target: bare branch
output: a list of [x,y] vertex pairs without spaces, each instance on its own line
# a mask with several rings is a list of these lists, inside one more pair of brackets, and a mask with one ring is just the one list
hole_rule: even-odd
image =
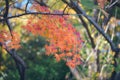
[[95,48],[95,44],[90,32],[88,28],[88,26],[86,22],[84,20],[80,14],[79,16],[80,20],[81,20],[83,25],[85,28],[89,38],[90,38],[91,43],[93,50]]
[[25,13],[27,13],[27,9],[29,2],[29,0],[28,0],[25,7]]
[[26,65],[22,58],[21,57],[17,55],[16,51],[14,49],[8,50],[6,47],[6,50],[11,56],[14,60],[16,64],[16,66],[20,75],[20,80],[25,80],[25,73]]
[[[8,17],[9,9],[9,0],[5,0],[6,4],[5,12],[3,16],[4,18],[4,19]],[[12,36],[12,34],[11,31],[12,33],[12,28],[11,27],[8,19],[5,20],[5,21],[8,27],[11,34]]]
[[48,15],[61,15],[59,16],[66,15],[81,15],[79,14],[67,14],[55,13],[43,12],[31,12],[27,13],[24,13],[17,15],[9,17],[3,18],[5,19],[0,19],[0,22],[4,21],[8,19],[16,18],[22,16],[29,15],[33,14],[31,15],[37,15],[35,14],[39,15],[37,14]]
[[83,11],[81,7],[76,3],[72,1],[70,3],[65,0],[62,0],[63,2],[69,5],[69,7],[70,7],[74,10],[75,10],[77,14],[81,14],[80,13],[85,17],[87,18],[89,22],[93,24],[94,26],[102,35],[107,41],[110,45],[112,50],[116,52],[120,52],[120,49],[116,48],[114,44],[111,40],[109,36],[106,34],[105,33],[103,29],[89,16],[84,12],[86,11]]
[[63,15],[64,14],[66,9],[67,9],[68,5],[66,5],[63,11]]
[[7,45],[2,43],[0,43],[0,46],[3,46],[4,44],[4,49],[9,53],[14,60],[16,64],[16,66],[20,75],[20,80],[25,80],[25,73],[26,65],[22,58],[21,57],[17,55],[16,51],[13,49],[8,49]]

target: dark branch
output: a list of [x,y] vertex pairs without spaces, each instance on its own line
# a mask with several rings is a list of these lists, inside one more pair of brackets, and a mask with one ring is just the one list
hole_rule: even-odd
[[37,1],[39,0],[33,0],[41,6],[43,6],[48,7],[44,2],[43,0]]
[[28,0],[25,7],[25,13],[27,13],[27,9],[29,2],[29,0]]
[[20,75],[20,80],[25,80],[25,74],[26,64],[25,63],[20,56],[19,57],[14,49],[10,50],[9,51],[6,47],[6,50],[11,56],[14,60],[16,64],[16,66]]
[[11,56],[15,62],[16,64],[16,66],[20,75],[20,80],[25,80],[25,73],[26,65],[22,58],[21,57],[17,55],[16,51],[13,49],[8,49],[8,48],[5,44],[1,43],[0,42],[0,46],[4,46],[2,45],[6,46],[4,48]]
[[[96,46],[94,41],[92,37],[87,24],[84,19],[83,19],[81,15],[79,15],[79,17],[82,23],[86,30],[88,36],[91,42],[92,48],[95,49],[95,45]],[[97,72],[100,72],[100,67],[99,63],[100,65],[99,56],[99,50],[97,48],[96,55],[96,62],[97,68]]]
[[68,5],[66,5],[63,11],[63,15],[64,14],[66,9],[67,9]]
[[80,6],[76,3],[72,1],[70,3],[65,0],[62,0],[63,2],[69,5],[69,7],[70,7],[74,10],[76,10],[74,11],[78,14],[81,14],[88,19],[88,21],[94,25],[94,26],[102,35],[107,41],[110,45],[112,50],[116,52],[119,52],[120,50],[120,49],[116,48],[114,44],[111,40],[109,36],[106,34],[105,33],[103,29],[90,17],[85,13],[86,12],[82,10]]
[[13,16],[4,18],[5,19],[0,19],[0,22],[5,21],[5,20],[15,18],[27,15],[32,15],[30,14],[35,15],[37,14],[38,16],[38,14],[47,15],[61,15],[59,16],[66,15],[78,15],[76,14],[67,14],[55,13],[42,12],[28,12],[30,13],[25,13]]
[[9,9],[9,0],[5,0],[6,5],[5,12],[3,16],[8,27],[11,34],[12,35],[12,34],[11,31],[12,33],[12,28],[11,27],[8,19],[5,19],[8,17]]
[[90,32],[88,28],[88,26],[86,22],[84,20],[80,14],[79,17],[82,23],[85,28],[89,38],[91,42],[92,48],[94,49],[95,48],[95,44]]

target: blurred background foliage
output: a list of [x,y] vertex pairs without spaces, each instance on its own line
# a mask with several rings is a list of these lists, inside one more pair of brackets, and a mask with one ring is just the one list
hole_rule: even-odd
[[[24,39],[29,37],[29,41],[21,43],[21,49],[18,50],[18,54],[23,58],[27,65],[26,76],[26,80],[64,80],[67,73],[69,73],[69,69],[66,65],[65,67],[65,62],[62,61],[58,63],[53,57],[54,56],[46,56],[45,54],[44,45],[47,43],[44,38],[43,38],[39,36],[35,37],[36,36],[31,36],[24,34],[21,39],[24,38]],[[15,64],[11,57],[7,54],[5,54],[5,58],[2,59],[2,63],[4,63],[3,65],[4,69],[2,70],[6,75],[3,80],[11,80],[16,79],[14,80],[19,80],[19,75],[16,69]],[[1,75],[3,74],[1,71]]]

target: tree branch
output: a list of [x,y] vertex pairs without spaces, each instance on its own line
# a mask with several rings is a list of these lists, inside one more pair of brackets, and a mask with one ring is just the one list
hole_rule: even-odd
[[25,74],[26,64],[25,63],[20,56],[19,57],[14,49],[10,50],[9,51],[6,47],[6,50],[11,56],[14,60],[16,64],[16,66],[18,70],[20,76],[20,80],[25,80]]
[[0,22],[5,21],[5,20],[15,18],[27,15],[39,15],[37,14],[46,15],[57,15],[61,16],[66,15],[82,15],[80,14],[69,14],[57,13],[44,12],[31,12],[27,13],[24,13],[13,16],[7,17],[3,19],[0,19]]
[[27,9],[29,2],[29,0],[28,0],[25,7],[25,13],[27,13]]
[[6,18],[8,17],[9,9],[9,0],[5,0],[6,5],[5,12],[3,16],[7,25],[12,36],[12,28],[11,27],[8,19],[5,19]]
[[88,26],[86,22],[84,20],[80,14],[79,17],[82,23],[85,28],[89,38],[91,42],[92,48],[94,49],[95,48],[95,44],[90,32],[88,28]]
[[89,22],[92,23],[97,30],[98,31],[102,34],[102,35],[107,41],[110,45],[112,50],[112,51],[119,52],[120,52],[120,49],[115,47],[114,43],[111,41],[110,37],[106,34],[105,33],[103,29],[90,17],[84,12],[86,11],[83,11],[81,7],[76,3],[72,1],[68,2],[66,0],[62,0],[63,2],[69,5],[69,7],[71,7],[77,14],[81,14],[88,19]]
[[10,51],[8,48],[5,44],[1,43],[0,42],[0,46],[4,46],[2,45],[6,46],[4,48],[11,56],[14,60],[16,64],[16,66],[18,70],[20,76],[20,80],[25,80],[25,73],[26,65],[22,58],[21,57],[17,55],[16,51],[14,49],[10,49]]

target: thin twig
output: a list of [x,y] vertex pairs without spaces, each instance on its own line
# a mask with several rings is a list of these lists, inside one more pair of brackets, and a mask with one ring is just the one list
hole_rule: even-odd
[[25,7],[25,13],[27,13],[27,8],[30,0],[28,0]]
[[24,13],[13,16],[7,17],[3,19],[0,19],[0,22],[4,21],[8,19],[16,18],[27,15],[39,15],[37,14],[46,15],[56,15],[61,16],[65,15],[63,16],[68,15],[74,15],[72,16],[82,15],[80,14],[66,14],[56,13],[44,12],[31,12],[27,13]]
[[68,5],[66,5],[63,11],[63,15],[64,14],[66,9],[67,9]]

